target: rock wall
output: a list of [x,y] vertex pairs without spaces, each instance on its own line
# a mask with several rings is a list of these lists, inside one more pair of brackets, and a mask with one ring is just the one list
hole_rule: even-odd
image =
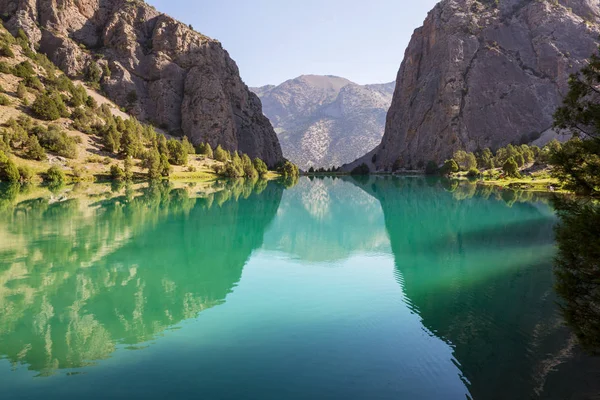
[[0,12],[4,17],[4,25],[14,33],[22,28],[33,43],[65,72],[72,77],[82,77],[95,61],[102,70],[101,88],[113,100],[141,119],[149,121],[175,135],[187,135],[193,143],[208,142],[215,147],[218,143],[230,150],[239,150],[253,157],[259,157],[272,165],[282,160],[282,152],[276,135],[267,118],[263,115],[260,101],[241,80],[237,66],[218,41],[208,38],[141,1],[115,0],[0,0]]
[[350,168],[364,162],[374,170],[390,169],[397,160],[405,168],[415,167],[430,160],[442,162],[459,149],[471,151],[487,147],[494,149],[512,142],[533,141],[552,126],[553,114],[566,92],[569,75],[579,70],[598,47],[600,3],[594,0],[566,0],[550,1],[528,0],[442,0],[428,15],[423,26],[414,32],[398,74],[393,102],[387,117],[385,133],[381,143],[375,151],[345,167]]

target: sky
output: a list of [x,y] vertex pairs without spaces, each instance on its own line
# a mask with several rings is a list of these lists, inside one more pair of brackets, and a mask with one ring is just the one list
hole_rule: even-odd
[[222,0],[145,0],[160,11],[193,26],[195,30],[220,41],[238,65],[243,80],[250,86],[277,84],[304,74],[334,75],[344,77],[360,84],[389,82],[395,79],[413,30],[422,25],[428,12],[439,0]]

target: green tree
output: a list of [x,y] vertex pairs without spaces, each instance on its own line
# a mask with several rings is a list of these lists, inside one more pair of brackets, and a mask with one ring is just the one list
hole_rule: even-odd
[[505,174],[509,177],[518,178],[520,177],[519,168],[517,162],[511,157],[504,163],[502,169]]
[[90,83],[94,86],[96,86],[100,81],[102,75],[102,71],[100,67],[98,66],[97,62],[91,62],[88,66],[86,70],[85,77],[86,81]]
[[209,143],[201,143],[198,147],[198,154],[204,155],[205,156],[210,159],[212,159],[214,157],[212,148]]
[[181,142],[176,139],[170,139],[167,143],[168,150],[169,156],[168,160],[170,164],[177,165],[186,165],[188,160],[188,152],[186,146]]
[[65,182],[66,180],[66,176],[63,170],[56,166],[51,166],[47,171],[44,177],[47,182],[55,184],[61,184]]
[[142,164],[144,168],[148,170],[148,177],[151,179],[159,179],[161,176],[161,157],[157,149],[153,148],[144,155],[142,160]]
[[31,108],[33,112],[38,118],[49,121],[53,121],[59,119],[61,116],[61,112],[57,103],[54,98],[46,94],[40,94],[36,99],[32,105]]
[[18,169],[15,163],[10,158],[0,151],[0,181],[7,182],[19,182],[20,176]]
[[446,160],[440,171],[441,174],[446,176],[450,175],[459,171],[459,167],[457,163],[454,159],[449,159],[451,160]]
[[285,178],[298,178],[299,176],[299,170],[297,166],[291,162],[287,160],[283,163],[283,164],[278,170],[279,173]]
[[216,161],[225,162],[228,160],[228,156],[226,151],[219,145],[218,145],[215,150],[214,153],[214,158]]
[[44,149],[40,144],[37,136],[31,135],[28,139],[25,145],[26,149],[27,149],[25,154],[26,158],[34,160],[41,161],[46,159],[46,153]]
[[125,173],[118,165],[114,164],[110,166],[110,176],[112,180],[120,181],[125,180]]
[[466,171],[477,167],[477,162],[476,158],[474,154],[463,150],[459,150],[454,153],[454,159],[459,166],[461,170]]
[[263,177],[267,175],[268,171],[267,165],[259,158],[255,158],[253,162],[254,167],[260,177]]
[[132,169],[133,167],[132,158],[129,156],[127,156],[124,161],[124,176],[125,180],[131,180],[133,177],[133,173]]

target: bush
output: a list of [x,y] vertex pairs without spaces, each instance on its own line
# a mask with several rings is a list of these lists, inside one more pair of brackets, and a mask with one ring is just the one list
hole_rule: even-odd
[[62,169],[56,166],[51,166],[47,171],[44,176],[44,180],[50,183],[57,184],[61,184],[65,182],[66,178],[66,176]]
[[13,72],[9,64],[5,62],[1,61],[3,62],[0,62],[0,72],[3,73],[9,74]]
[[6,106],[10,104],[9,98],[2,94],[0,94],[0,106]]
[[31,88],[39,91],[43,91],[44,90],[44,86],[40,80],[37,76],[30,76],[23,79],[23,81],[24,85]]
[[18,77],[23,78],[27,78],[35,75],[35,71],[32,65],[29,61],[25,61],[21,63],[14,66],[12,70],[12,74]]
[[480,171],[476,168],[472,168],[467,172],[466,176],[470,178],[480,177]]
[[41,126],[37,126],[33,129],[33,133],[37,138],[42,147],[47,150],[67,158],[76,158],[77,154],[77,147],[75,139],[69,136],[56,125],[50,125],[47,129]]
[[21,166],[17,168],[20,176],[20,181],[23,182],[30,182],[33,180],[34,174],[31,168],[30,168],[26,166]]
[[46,153],[43,147],[41,146],[37,137],[32,135],[28,139],[25,145],[26,145],[27,150],[25,154],[26,158],[39,161],[46,159]]
[[124,180],[125,178],[125,173],[118,165],[114,164],[110,166],[110,175],[112,180]]
[[33,112],[38,118],[49,121],[53,121],[58,119],[62,116],[58,105],[54,98],[46,94],[40,94],[33,103],[31,108]]
[[14,53],[11,48],[7,43],[4,43],[0,48],[0,56],[3,57],[14,58]]
[[27,89],[25,84],[23,83],[25,82],[21,82],[18,84],[17,91],[17,97],[21,99],[25,99],[27,94]]
[[362,164],[356,167],[351,171],[351,175],[368,175],[370,174],[370,170],[368,166],[364,163],[362,163]]
[[19,182],[20,178],[19,172],[17,167],[15,163],[0,151],[0,181],[7,182]]

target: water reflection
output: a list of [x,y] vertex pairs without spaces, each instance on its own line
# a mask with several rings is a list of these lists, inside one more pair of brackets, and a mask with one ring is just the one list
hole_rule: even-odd
[[[527,192],[504,191],[444,180],[352,177],[341,179],[302,179],[293,183],[226,181],[208,185],[90,186],[50,192],[35,188],[6,187],[0,196],[0,353],[16,367],[23,364],[40,375],[54,375],[61,369],[81,368],[112,356],[120,346],[141,349],[162,333],[212,307],[213,323],[247,330],[234,337],[241,343],[251,342],[232,351],[220,346],[208,361],[190,357],[215,386],[225,376],[237,383],[242,394],[262,397],[313,398],[320,389],[339,394],[379,394],[384,399],[411,392],[416,399],[442,393],[447,398],[562,398],[575,392],[573,379],[590,360],[582,358],[554,303],[552,267],[555,250],[552,226],[557,222],[547,198]],[[224,302],[240,307],[232,316],[222,311]],[[269,388],[260,387],[260,371],[268,371]],[[286,279],[261,284],[276,273]],[[186,384],[202,390],[201,381]],[[304,276],[300,269],[308,266],[312,271]],[[278,295],[265,298],[266,292]]]
[[15,203],[17,190],[8,187],[9,198],[0,216],[0,352],[14,364],[26,364],[41,375],[52,375],[57,369],[82,367],[111,355],[117,344],[135,345],[149,340],[180,321],[194,317],[201,311],[221,303],[239,280],[244,265],[253,250],[261,246],[265,229],[276,214],[283,190],[281,185],[236,181],[207,188],[198,195],[192,187],[174,188],[167,184],[153,184],[146,187],[126,188],[123,193],[107,191],[91,196],[69,198],[70,194],[29,199]]

